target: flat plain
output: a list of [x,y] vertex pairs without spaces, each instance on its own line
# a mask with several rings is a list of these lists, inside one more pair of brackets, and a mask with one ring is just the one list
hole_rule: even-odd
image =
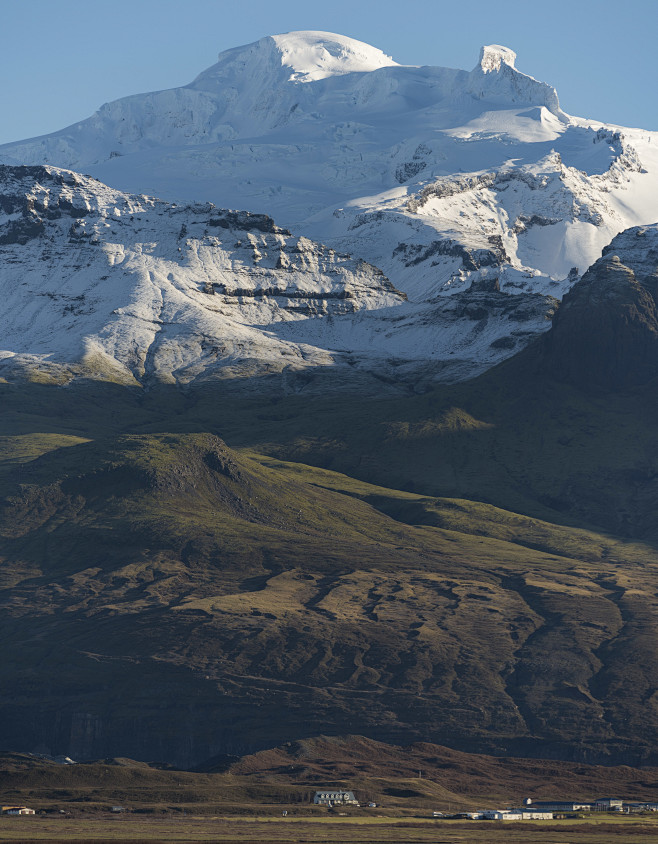
[[621,844],[658,841],[658,818],[595,819],[524,823],[450,821],[415,818],[343,818],[331,819],[244,817],[206,817],[150,818],[122,816],[89,818],[4,818],[0,820],[0,841],[32,842],[75,842],[87,844],[110,841],[139,842],[219,842],[226,844],[351,844],[470,844],[597,844]]

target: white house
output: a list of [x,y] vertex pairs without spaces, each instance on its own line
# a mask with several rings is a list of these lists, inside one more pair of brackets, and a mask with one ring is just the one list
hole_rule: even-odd
[[503,809],[492,810],[484,810],[482,813],[482,818],[490,820],[523,820],[524,816],[519,810]]
[[314,804],[333,806],[334,805],[359,805],[352,791],[341,790],[337,789],[323,789],[316,792],[314,798]]
[[547,811],[539,809],[533,809],[523,808],[519,810],[522,814],[524,820],[552,820],[555,814],[551,811]]

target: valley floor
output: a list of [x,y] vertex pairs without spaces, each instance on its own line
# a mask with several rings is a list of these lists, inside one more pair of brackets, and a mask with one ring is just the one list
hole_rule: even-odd
[[575,821],[571,820],[532,823],[441,821],[418,818],[346,818],[330,819],[242,817],[217,817],[139,818],[124,816],[116,818],[99,817],[82,819],[29,817],[0,819],[0,834],[2,841],[39,842],[104,842],[109,841],[138,842],[221,842],[225,844],[302,844],[426,844],[472,844],[585,844],[597,844],[658,841],[658,819],[632,818]]

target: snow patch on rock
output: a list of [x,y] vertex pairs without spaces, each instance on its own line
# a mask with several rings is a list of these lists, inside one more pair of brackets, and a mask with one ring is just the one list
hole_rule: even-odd
[[540,295],[510,296],[501,291],[494,277],[452,297],[410,303],[376,267],[289,232],[264,215],[218,209],[210,203],[175,206],[149,197],[123,194],[89,177],[50,167],[0,167],[0,293],[4,302],[0,352],[4,378],[27,373],[60,380],[81,375],[149,386],[153,383],[197,384],[212,379],[281,376],[304,372],[331,371],[343,385],[354,384],[354,378],[369,378],[381,390],[381,378],[393,385],[418,388],[436,378],[451,380],[473,374],[513,353],[537,331],[548,329],[556,301]]

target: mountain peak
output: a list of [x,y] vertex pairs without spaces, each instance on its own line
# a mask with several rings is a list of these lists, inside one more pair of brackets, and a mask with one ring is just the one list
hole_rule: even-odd
[[469,93],[478,98],[492,101],[511,104],[523,102],[544,107],[550,112],[559,118],[564,116],[560,108],[556,90],[551,86],[521,72],[515,67],[516,53],[509,48],[499,45],[486,45],[481,48],[479,62],[470,73]]
[[291,69],[290,81],[309,82],[336,75],[342,75],[353,72],[368,72],[384,67],[397,66],[397,62],[377,48],[365,43],[342,35],[319,31],[295,31],[270,37],[281,55],[281,65]]
[[363,42],[338,34],[319,31],[294,31],[289,33],[267,36],[255,42],[227,50],[219,54],[217,63],[200,74],[193,84],[197,88],[200,82],[203,87],[215,80],[226,81],[227,77],[244,76],[267,80],[269,85],[276,79],[281,82],[309,83],[335,76],[342,76],[353,72],[362,73],[398,65],[392,58],[377,48]]
[[550,330],[541,341],[544,357],[544,366],[558,378],[583,388],[600,387],[619,389],[645,384],[658,376],[658,279],[656,268],[658,225],[630,228],[616,237],[599,260],[595,262],[564,298]]
[[484,73],[495,72],[500,70],[503,64],[515,69],[516,53],[509,48],[499,45],[486,45],[481,48],[479,62],[479,66]]

